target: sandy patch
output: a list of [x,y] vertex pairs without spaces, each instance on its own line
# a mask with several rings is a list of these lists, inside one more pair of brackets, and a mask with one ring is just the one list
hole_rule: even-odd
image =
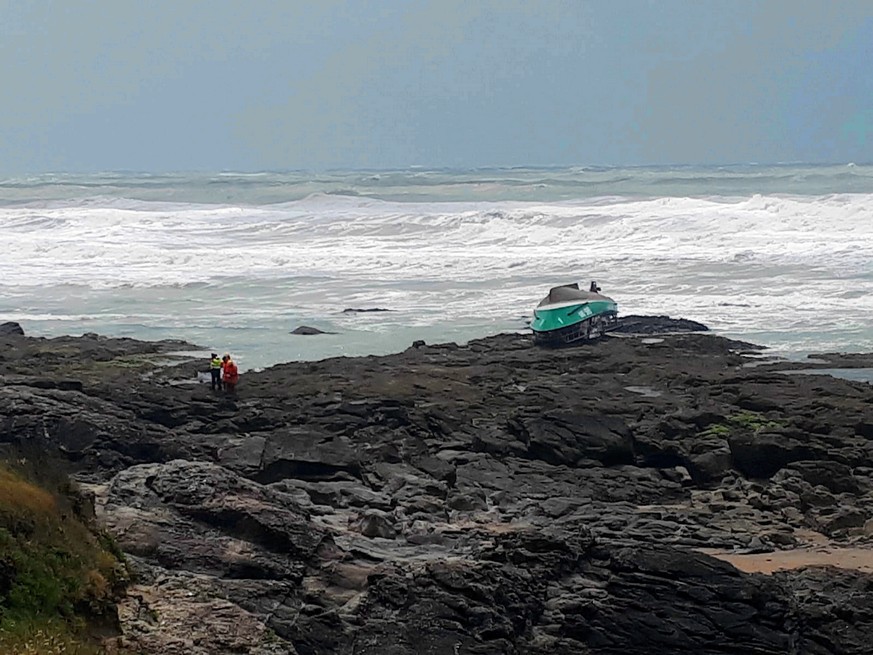
[[714,557],[728,562],[740,570],[749,573],[771,574],[777,571],[797,569],[808,567],[833,567],[873,574],[873,548],[841,547],[831,547],[824,549],[798,549],[756,554],[733,554],[728,552],[709,550],[704,552]]

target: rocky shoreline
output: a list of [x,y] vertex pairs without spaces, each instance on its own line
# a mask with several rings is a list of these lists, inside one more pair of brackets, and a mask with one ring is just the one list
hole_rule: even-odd
[[825,376],[785,374],[791,368],[873,367],[873,355],[823,355],[802,365],[762,359],[755,346],[697,332],[680,334],[622,334],[568,350],[539,350],[525,334],[502,334],[462,345],[417,345],[395,355],[284,364],[243,376],[236,396],[217,394],[194,381],[204,362],[171,353],[198,349],[183,342],[146,343],[90,335],[49,340],[0,333],[0,455],[36,447],[61,454],[127,557],[136,581],[119,607],[120,647],[141,653],[354,654],[751,653],[868,654],[873,607],[873,385]]

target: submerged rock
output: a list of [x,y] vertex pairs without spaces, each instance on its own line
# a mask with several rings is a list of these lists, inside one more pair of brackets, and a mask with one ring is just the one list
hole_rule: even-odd
[[291,334],[300,335],[309,335],[332,334],[336,333],[332,332],[323,331],[317,328],[309,326],[299,326],[290,332]]

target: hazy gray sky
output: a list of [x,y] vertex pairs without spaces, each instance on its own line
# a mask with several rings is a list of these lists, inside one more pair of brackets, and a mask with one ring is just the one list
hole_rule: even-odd
[[128,170],[235,170],[517,165],[873,161],[873,0],[245,0],[91,0],[0,0],[0,172]]

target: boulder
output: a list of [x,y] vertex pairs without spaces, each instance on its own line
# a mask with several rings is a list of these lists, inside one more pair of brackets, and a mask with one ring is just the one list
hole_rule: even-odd
[[754,478],[768,478],[790,463],[802,460],[815,459],[819,453],[810,444],[780,433],[744,433],[730,436],[728,441],[734,467],[745,475]]
[[24,336],[24,331],[20,324],[16,322],[5,322],[0,325],[0,336]]
[[334,332],[330,332],[321,330],[317,328],[309,326],[299,326],[290,332],[291,334],[298,335],[304,335],[308,336],[310,335],[331,334],[335,334]]
[[634,461],[634,438],[627,425],[620,418],[593,414],[577,414],[566,412],[553,412],[538,418],[523,421],[518,437],[526,445],[529,457],[555,464],[575,465],[582,460],[591,459],[606,465],[628,464]]

